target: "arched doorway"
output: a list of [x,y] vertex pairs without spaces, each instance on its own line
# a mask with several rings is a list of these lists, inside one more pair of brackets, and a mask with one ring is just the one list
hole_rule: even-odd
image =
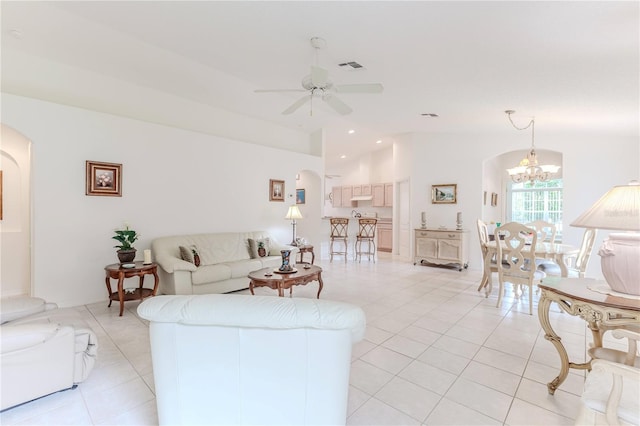
[[2,219],[0,223],[1,242],[0,247],[0,296],[32,295],[31,274],[31,216],[30,212],[31,182],[31,143],[26,137],[15,130],[3,124],[1,127],[0,168],[2,172]]

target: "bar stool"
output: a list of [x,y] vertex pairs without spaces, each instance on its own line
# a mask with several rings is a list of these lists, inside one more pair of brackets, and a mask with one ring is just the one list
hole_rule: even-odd
[[[348,235],[347,235],[349,219],[347,218],[331,218],[330,221],[331,230],[330,239],[330,246],[329,250],[330,258],[330,263],[333,259],[333,255],[336,254],[340,255],[344,255],[345,263],[347,262]],[[343,243],[344,247],[344,251],[338,251],[334,250],[334,242],[337,241]]]
[[[356,241],[354,247],[356,261],[359,256],[360,262],[363,254],[367,254],[369,261],[373,255],[374,263],[376,250],[375,243],[375,232],[377,223],[377,219],[373,218],[361,218],[359,221],[359,231],[356,237]],[[367,241],[367,251],[362,252],[362,243]]]

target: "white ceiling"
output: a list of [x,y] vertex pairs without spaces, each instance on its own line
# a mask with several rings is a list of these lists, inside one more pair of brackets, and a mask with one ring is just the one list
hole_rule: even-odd
[[[611,132],[639,136],[640,21],[639,2],[586,2],[384,1],[280,2],[212,1],[2,2],[2,91],[100,110],[101,98],[114,89],[96,83],[92,92],[73,99],[65,87],[55,87],[46,69],[30,80],[20,59],[35,56],[192,100],[309,132],[324,127],[327,133],[327,166],[329,170],[343,153],[354,159],[361,152],[388,146],[394,135],[407,132],[499,133],[512,130],[503,110],[515,109],[514,121],[523,125],[535,115],[536,133],[572,131]],[[381,94],[339,94],[355,112],[343,117],[326,108],[320,100],[314,101],[312,117],[307,106],[286,117],[280,114],[301,94],[254,93],[253,89],[298,88],[314,59],[309,39],[315,35],[325,39],[328,47],[320,53],[318,64],[328,69],[334,84],[381,82],[386,90]],[[336,64],[356,60],[366,69],[349,72]],[[125,106],[128,94],[125,89],[117,96]],[[437,113],[439,118],[424,118],[420,113]],[[357,131],[353,136],[345,133],[350,127]]]

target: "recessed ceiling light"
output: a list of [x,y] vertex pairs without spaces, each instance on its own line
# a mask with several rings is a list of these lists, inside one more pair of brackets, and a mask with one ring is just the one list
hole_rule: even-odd
[[342,159],[344,159],[348,156],[344,155],[341,155],[340,158]]
[[376,144],[381,144],[382,142],[382,140],[378,140],[377,139]]
[[348,129],[348,134],[354,134],[355,132],[355,130],[351,129],[349,131]]
[[422,113],[421,115],[423,116],[435,118],[439,117],[439,115],[434,113]]

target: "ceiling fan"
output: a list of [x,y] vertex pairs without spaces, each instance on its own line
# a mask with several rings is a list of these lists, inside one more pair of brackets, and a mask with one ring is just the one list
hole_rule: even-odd
[[[281,113],[285,115],[291,114],[308,102],[312,102],[314,96],[318,96],[339,114],[346,115],[352,112],[352,109],[337,97],[334,93],[380,93],[384,90],[382,84],[377,83],[365,84],[356,84],[334,85],[332,81],[328,78],[328,70],[322,68],[317,65],[318,51],[326,46],[325,40],[318,37],[314,37],[310,39],[311,46],[315,49],[316,65],[312,65],[310,74],[304,77],[301,82],[302,88],[298,89],[275,89],[255,90],[256,93],[283,92],[308,92],[305,96],[299,99]],[[311,116],[313,111],[310,110]]]

